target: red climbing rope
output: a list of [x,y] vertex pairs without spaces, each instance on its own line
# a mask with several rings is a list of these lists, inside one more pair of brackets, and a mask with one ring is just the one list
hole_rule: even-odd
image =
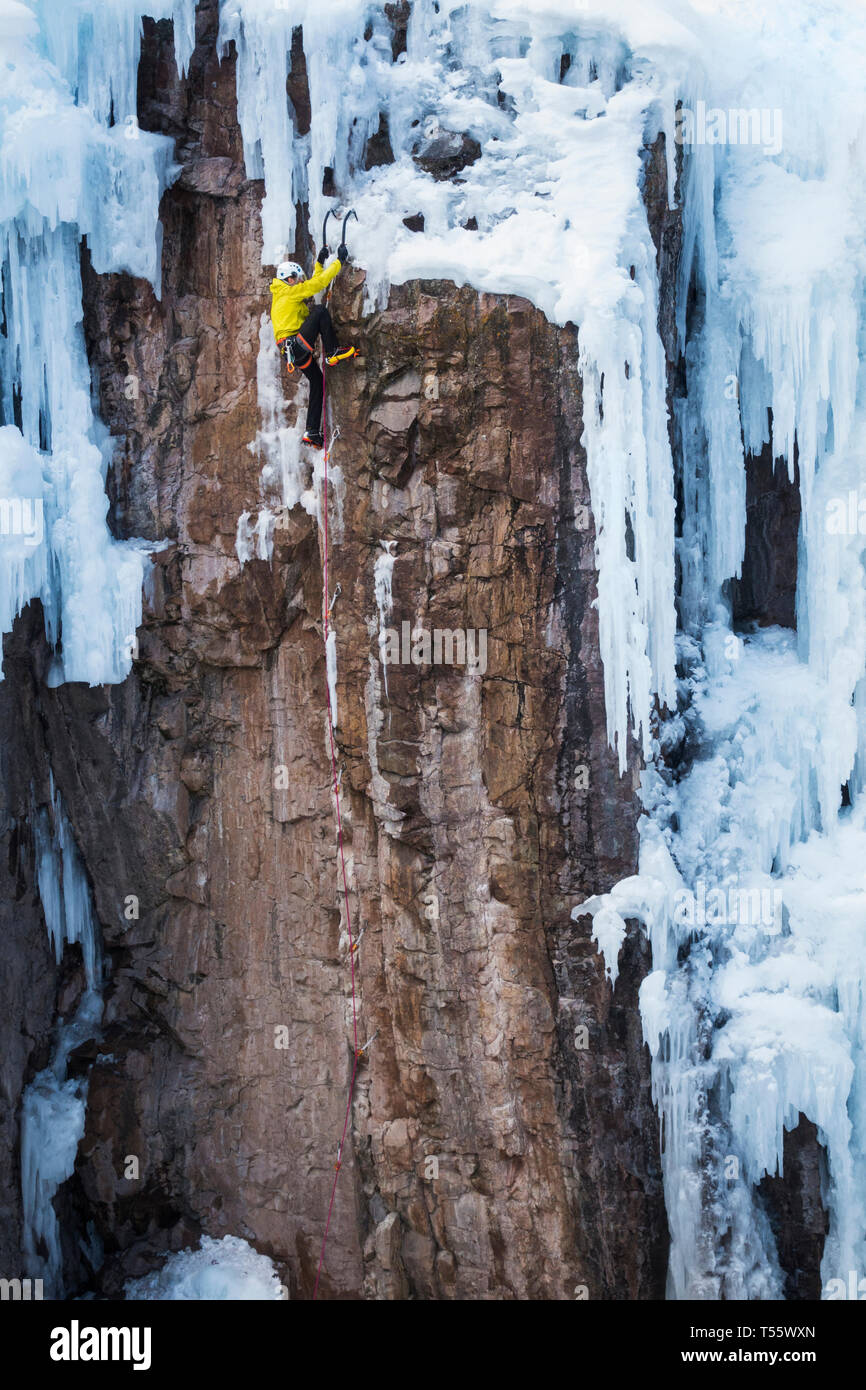
[[339,851],[347,920],[351,977],[354,1053],[354,1063],[349,1088],[343,1128],[338,1148],[330,1199],[312,1299],[316,1300],[323,1263],[350,1116],[356,1077],[360,1059],[358,1044],[355,974],[355,948],[352,929],[344,851],[339,785],[337,769],[328,666],[329,609],[328,458],[329,450],[327,416],[326,377],[326,360],[324,345],[322,350],[323,392],[322,424],[324,440],[323,530],[324,534],[323,579],[324,632],[326,667],[326,687],[330,752],[335,803]]

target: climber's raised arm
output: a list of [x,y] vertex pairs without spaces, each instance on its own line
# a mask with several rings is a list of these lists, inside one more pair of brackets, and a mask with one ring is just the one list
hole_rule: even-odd
[[[331,284],[342,268],[342,263],[336,259],[329,267],[323,268],[322,262],[317,259],[313,274],[308,280],[300,282],[297,288],[300,297],[304,299],[311,298]],[[323,252],[318,253],[327,255],[327,248],[323,248]]]

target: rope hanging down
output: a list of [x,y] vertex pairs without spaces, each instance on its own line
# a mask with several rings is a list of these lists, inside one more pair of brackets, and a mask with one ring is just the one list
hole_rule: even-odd
[[342,1132],[338,1148],[327,1216],[313,1292],[314,1302],[317,1297],[345,1143],[348,1130],[357,1072],[363,1050],[358,1048],[357,1013],[355,978],[355,944],[352,929],[344,851],[339,782],[338,778],[329,680],[327,674],[330,605],[329,596],[328,464],[329,456],[329,441],[327,417],[326,370],[326,356],[322,348],[323,394],[322,426],[324,437],[324,486],[322,512],[324,537],[323,556],[323,629],[325,645],[327,714],[333,785],[336,810],[337,834],[348,930],[353,1024],[353,1065]]

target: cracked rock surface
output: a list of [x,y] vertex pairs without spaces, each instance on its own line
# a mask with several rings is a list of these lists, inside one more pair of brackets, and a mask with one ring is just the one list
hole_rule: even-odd
[[[557,329],[525,301],[427,281],[394,288],[384,311],[363,317],[363,270],[351,269],[337,281],[331,305],[341,333],[362,355],[328,377],[339,437],[333,452],[331,584],[337,651],[337,746],[353,924],[363,935],[356,963],[360,1037],[376,1037],[361,1065],[323,1275],[323,1297],[390,1299],[662,1298],[667,1242],[654,1111],[636,997],[649,960],[641,937],[629,934],[613,994],[577,903],[635,869],[636,771],[621,779],[606,744],[592,530],[577,523],[588,509],[576,328]],[[60,1194],[70,1285],[109,1295],[203,1233],[240,1235],[275,1259],[292,1298],[311,1295],[352,1067],[351,1003],[327,745],[321,535],[306,511],[278,511],[272,559],[239,564],[233,547],[239,514],[260,506],[256,358],[268,277],[261,267],[260,185],[245,178],[235,111],[233,62],[215,60],[216,4],[203,4],[189,78],[176,78],[168,25],[146,25],[140,83],[141,125],[174,135],[183,172],[164,200],[163,298],[126,276],[85,274],[86,329],[101,414],[114,437],[110,522],[117,534],[158,540],[132,675],[117,688],[47,687],[39,611],[27,610],[7,644],[7,679],[0,688],[2,747],[16,750],[2,796],[11,974],[3,986],[3,1133],[14,1146],[21,1088],[46,1058],[58,990],[81,990],[74,959],[55,971],[35,891],[28,816],[54,774],[90,877],[111,967],[103,1038],[76,1065],[92,1064],[86,1130],[73,1177]],[[390,664],[385,691],[373,577],[383,541],[394,542],[392,627],[486,634],[484,671],[456,664]],[[11,1252],[19,1239],[16,1176],[5,1191],[0,1239]],[[94,1274],[74,1239],[92,1221],[106,1258]],[[124,1177],[126,1156],[140,1158],[140,1177]]]

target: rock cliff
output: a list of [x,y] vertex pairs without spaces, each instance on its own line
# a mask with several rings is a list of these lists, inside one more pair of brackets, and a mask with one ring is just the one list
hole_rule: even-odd
[[[353,923],[363,934],[356,965],[360,1033],[366,1042],[320,1292],[328,1298],[662,1298],[667,1246],[655,1115],[635,996],[648,961],[642,936],[629,935],[614,991],[575,903],[634,870],[637,772],[620,779],[606,740],[575,327],[557,329],[525,301],[429,281],[394,287],[383,311],[363,317],[363,269],[353,268],[337,282],[331,308],[359,360],[329,375],[333,420],[330,583],[337,652],[337,745]],[[246,179],[236,121],[233,61],[215,59],[216,4],[199,6],[198,44],[187,80],[176,78],[167,24],[147,24],[140,74],[140,124],[174,136],[182,173],[164,199],[163,297],[125,275],[96,276],[85,262],[85,326],[100,412],[115,439],[109,510],[114,533],[167,543],[155,553],[133,673],[121,687],[48,686],[39,611],[28,610],[7,642],[0,711],[4,769],[4,945],[15,963],[2,994],[4,1135],[13,1146],[21,1087],[45,1061],[53,1021],[83,987],[74,953],[55,971],[33,883],[32,808],[46,801],[51,767],[90,878],[110,965],[104,1035],[72,1060],[90,1073],[87,1125],[73,1177],[60,1192],[69,1287],[108,1295],[202,1233],[241,1235],[275,1259],[292,1298],[311,1295],[352,1065],[348,953],[340,895],[327,731],[320,527],[301,507],[277,509],[272,559],[237,562],[237,517],[263,505],[256,376],[267,277],[261,268],[260,184]],[[391,626],[486,632],[486,667],[400,664],[380,665],[374,569],[384,541],[394,543]],[[17,1173],[2,1194],[4,1253],[18,1248]],[[86,1231],[105,1252],[91,1267],[76,1238]],[[303,53],[299,35],[294,107],[303,112]],[[664,161],[650,156],[655,200]],[[659,251],[676,249],[667,218]]]

